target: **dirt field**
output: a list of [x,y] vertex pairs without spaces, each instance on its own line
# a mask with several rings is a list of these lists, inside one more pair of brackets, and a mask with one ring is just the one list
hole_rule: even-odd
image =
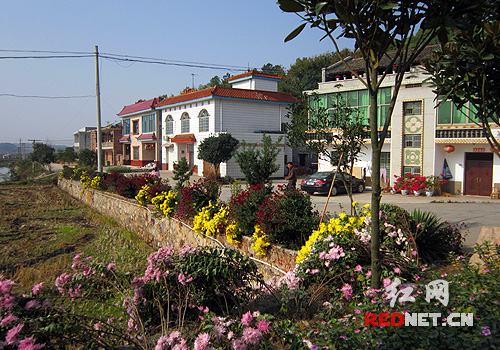
[[126,232],[104,217],[94,212],[53,185],[0,185],[0,274],[15,281],[22,290],[42,281],[52,283],[57,276],[68,269],[75,254],[80,252],[98,257],[100,261],[121,263],[124,268],[139,269],[150,250],[131,233]]

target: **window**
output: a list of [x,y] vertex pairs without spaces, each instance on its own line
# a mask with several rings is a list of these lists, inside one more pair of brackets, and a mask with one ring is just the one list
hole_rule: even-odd
[[135,120],[133,121],[132,122],[132,130],[133,134],[138,134],[139,132],[139,120]]
[[209,131],[209,115],[206,109],[203,109],[199,114],[199,131],[201,132],[205,132]]
[[410,101],[408,102],[403,102],[403,114],[404,116],[417,115],[422,115],[422,101]]
[[403,175],[409,174],[416,175],[420,175],[420,167],[416,167],[407,166],[403,167]]
[[458,109],[455,104],[450,101],[446,101],[441,103],[438,108],[438,118],[437,123],[442,125],[443,124],[447,125],[454,124],[471,124],[474,122],[469,119],[469,115],[474,121],[475,117],[475,109],[473,105],[469,110],[468,104],[464,105],[462,108]]
[[174,121],[172,116],[170,115],[168,115],[165,120],[165,133],[168,134],[173,134],[174,132]]
[[188,114],[189,113],[184,112],[181,117],[181,133],[189,133],[190,131],[190,118]]
[[139,147],[133,147],[133,159],[135,160],[139,160]]
[[124,119],[123,122],[123,135],[129,135],[130,133],[130,119]]
[[[341,103],[345,103],[350,107],[357,110],[358,115],[359,115],[367,126],[369,122],[369,116],[370,102],[368,90],[360,90],[356,91],[352,91],[337,93],[317,95],[310,97],[310,107],[313,109],[328,109],[328,114],[333,116],[337,104]],[[387,117],[389,106],[392,96],[392,89],[389,87],[379,89],[377,98],[378,106],[378,125],[383,126]]]
[[407,134],[409,135],[404,135],[404,147],[407,148],[420,148],[421,146],[421,135],[417,134]]
[[381,152],[380,167],[381,169],[385,168],[386,170],[386,178],[389,179],[390,177],[390,152]]
[[150,114],[142,117],[142,133],[151,133],[156,131],[156,121],[155,114]]

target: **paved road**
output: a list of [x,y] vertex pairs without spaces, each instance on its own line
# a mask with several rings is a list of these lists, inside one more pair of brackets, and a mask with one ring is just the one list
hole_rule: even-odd
[[[465,246],[466,250],[471,251],[476,242],[482,227],[500,227],[500,200],[494,200],[487,197],[465,196],[441,197],[429,197],[421,196],[417,197],[413,195],[404,196],[400,194],[383,193],[382,198],[382,203],[389,203],[397,205],[409,211],[416,209],[433,212],[444,221],[454,224],[466,223],[466,235]],[[327,213],[334,214],[343,211],[348,211],[350,206],[349,197],[345,194],[341,194],[330,198],[327,208]],[[369,188],[362,194],[357,193],[353,194],[353,199],[363,205],[371,202],[371,193]],[[318,211],[322,213],[327,199],[326,195],[312,195],[312,201]],[[229,199],[231,195],[229,186],[223,186],[221,195],[221,199],[225,201]],[[169,180],[172,185],[176,182],[172,180],[172,172],[161,170],[161,177]],[[273,181],[274,186],[285,183],[280,180],[278,181]],[[190,182],[193,182],[201,177],[193,175]]]

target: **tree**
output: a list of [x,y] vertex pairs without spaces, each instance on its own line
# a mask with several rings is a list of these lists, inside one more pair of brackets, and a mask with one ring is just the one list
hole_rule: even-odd
[[214,170],[215,176],[218,176],[219,172],[220,163],[226,162],[231,158],[233,153],[236,149],[240,141],[230,135],[229,133],[222,133],[217,136],[212,135],[204,139],[200,144],[198,148],[198,158],[212,164]]
[[273,74],[277,74],[282,77],[283,77],[286,75],[285,68],[281,65],[273,65],[272,63],[268,63],[264,65],[263,65],[260,70],[261,72]]
[[30,158],[33,162],[37,162],[41,165],[43,166],[51,163],[55,161],[55,150],[54,148],[42,143],[35,143],[33,147],[33,151],[30,156]]
[[231,74],[227,73],[222,77],[222,80],[218,75],[214,76],[210,79],[209,83],[203,85],[201,84],[199,85],[198,90],[201,90],[217,86],[228,87],[230,87],[230,84],[228,82],[230,75]]
[[[301,147],[305,146],[310,152],[327,159],[331,165],[335,166],[339,165],[344,172],[352,174],[353,167],[355,162],[359,157],[364,147],[364,140],[367,134],[366,130],[367,126],[362,117],[357,110],[351,108],[347,105],[347,101],[343,100],[340,94],[336,94],[336,101],[332,106],[329,112],[328,108],[319,107],[318,99],[316,95],[309,96],[309,99],[314,108],[307,107],[308,113],[302,113],[300,117],[293,118],[291,122],[287,124],[287,130],[292,130],[289,134],[289,141],[292,147]],[[351,188],[345,183],[345,179],[341,179],[343,180],[351,201],[353,202]],[[308,119],[303,117],[309,115]]]
[[492,131],[491,126],[500,127],[500,81],[498,77],[500,73],[500,22],[497,18],[500,10],[499,1],[482,1],[480,11],[474,11],[467,17],[472,26],[464,30],[457,30],[452,33],[450,41],[442,45],[440,51],[434,53],[433,59],[426,63],[426,69],[433,75],[432,79],[437,97],[444,101],[450,98],[459,110],[468,109],[470,120],[483,128],[493,151],[500,157],[500,138],[496,137]]
[[59,150],[57,153],[57,159],[61,161],[66,163],[70,163],[74,162],[77,158],[77,155],[73,148],[74,147],[67,147],[63,150]]
[[280,151],[278,146],[282,139],[280,136],[274,144],[271,137],[264,134],[262,138],[262,148],[257,150],[257,145],[253,144],[248,144],[243,140],[241,143],[242,151],[234,153],[234,156],[242,172],[245,176],[246,181],[248,185],[268,184],[270,177],[274,172],[278,171],[280,167],[276,164],[277,156]]
[[[380,236],[379,215],[381,194],[380,181],[380,170],[381,150],[387,134],[398,93],[403,80],[405,71],[409,69],[417,57],[437,34],[442,42],[446,42],[448,33],[446,24],[457,27],[466,25],[460,17],[478,5],[470,0],[457,0],[452,2],[445,0],[404,0],[397,2],[389,0],[363,0],[359,1],[349,0],[278,0],[280,8],[286,12],[296,13],[304,22],[286,37],[285,42],[294,39],[308,24],[325,32],[325,37],[331,40],[337,52],[341,51],[337,41],[339,37],[354,39],[355,49],[364,61],[367,77],[363,78],[349,66],[348,62],[342,58],[342,62],[350,71],[368,89],[370,100],[369,124],[372,152],[372,195],[371,206],[372,220],[371,225],[372,237],[371,242],[372,278],[371,287],[380,289],[381,283]],[[388,110],[388,114],[380,132],[378,128],[377,94],[387,74],[392,73],[392,67],[396,67],[393,95]],[[395,48],[392,52],[388,52],[391,45]],[[381,67],[382,59],[388,62]],[[425,30],[418,31],[419,27]]]
[[93,167],[97,166],[97,154],[95,151],[88,149],[84,149],[80,151],[78,155],[78,163],[80,166],[87,167]]
[[175,188],[175,189],[179,191],[183,188],[186,181],[189,181],[190,177],[193,173],[193,170],[189,168],[189,165],[187,161],[186,157],[182,157],[177,164],[174,164],[173,179],[178,181],[177,182]]

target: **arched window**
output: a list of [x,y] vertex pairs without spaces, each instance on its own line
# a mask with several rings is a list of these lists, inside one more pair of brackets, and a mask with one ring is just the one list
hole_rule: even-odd
[[174,132],[174,121],[172,116],[170,115],[168,115],[165,120],[165,133],[168,134],[173,134]]
[[181,133],[189,133],[190,131],[190,118],[188,113],[186,112],[184,112],[181,117]]
[[209,115],[206,109],[203,109],[199,114],[199,132],[205,132],[209,131]]

